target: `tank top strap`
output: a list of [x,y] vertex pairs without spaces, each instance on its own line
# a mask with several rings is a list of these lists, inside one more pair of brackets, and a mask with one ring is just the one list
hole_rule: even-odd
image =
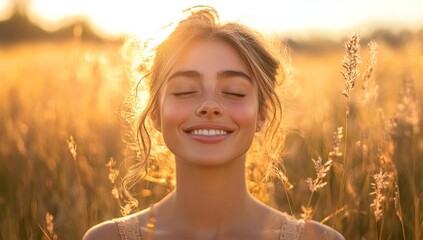
[[288,216],[287,215],[286,221],[284,221],[281,227],[281,231],[280,235],[279,240],[299,240],[303,239],[304,231],[304,221],[302,220],[298,220],[292,217]]
[[120,218],[112,220],[117,224],[121,240],[142,240],[140,229],[139,221],[137,216],[128,216]]

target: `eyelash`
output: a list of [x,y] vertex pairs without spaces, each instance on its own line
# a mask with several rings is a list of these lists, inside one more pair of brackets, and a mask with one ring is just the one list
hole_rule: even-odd
[[[222,93],[226,95],[234,96],[235,97],[242,98],[246,96],[246,94],[230,92],[227,92],[223,91]],[[180,96],[184,96],[194,94],[198,92],[195,91],[192,91],[188,92],[180,92],[172,93],[173,95],[177,97]]]
[[195,91],[191,91],[187,92],[181,92],[171,93],[175,96],[183,96],[193,94],[197,92]]
[[246,94],[239,93],[229,92],[221,92],[224,94],[233,96],[241,98],[246,96]]

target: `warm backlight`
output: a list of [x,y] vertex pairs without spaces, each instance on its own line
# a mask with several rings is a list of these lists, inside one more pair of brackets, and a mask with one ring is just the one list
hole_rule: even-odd
[[303,0],[293,1],[273,1],[269,0],[255,1],[202,1],[188,0],[184,1],[156,0],[152,1],[130,0],[109,1],[95,0],[74,0],[70,1],[60,0],[33,0],[29,1],[21,0],[0,0],[0,19],[4,19],[10,12],[13,3],[17,3],[20,7],[24,6],[30,18],[48,30],[54,30],[78,17],[88,20],[99,33],[110,35],[129,33],[141,36],[146,36],[166,25],[179,19],[182,10],[195,5],[209,5],[214,7],[219,11],[222,20],[240,20],[256,27],[274,32],[294,32],[299,33],[310,32],[304,30],[328,30],[341,33],[340,29],[348,31],[375,27],[416,28],[421,27],[423,23],[423,1],[417,0],[398,1],[394,0],[381,0],[367,1],[363,0],[349,1],[324,0],[318,1]]

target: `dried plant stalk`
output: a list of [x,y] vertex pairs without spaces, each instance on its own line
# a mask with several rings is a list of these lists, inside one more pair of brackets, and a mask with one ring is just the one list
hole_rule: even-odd
[[320,157],[316,160],[312,159],[313,162],[315,167],[315,171],[317,176],[315,179],[308,178],[306,181],[309,186],[309,188],[311,192],[315,192],[319,189],[323,187],[328,183],[324,181],[324,177],[326,176],[330,169],[331,168],[332,160],[329,160],[323,164],[322,162],[322,158]]
[[70,152],[72,156],[74,161],[78,160],[77,159],[77,145],[72,135],[71,135],[69,140],[67,140],[68,147]]
[[353,33],[347,40],[345,43],[346,54],[342,63],[342,67],[345,69],[341,73],[345,82],[345,89],[341,93],[349,100],[350,98],[350,93],[354,87],[357,79],[360,74],[358,67],[360,62],[360,58],[358,53],[360,48],[359,42],[360,38],[360,34]]
[[377,222],[382,218],[383,214],[383,205],[385,202],[386,198],[383,192],[384,190],[388,188],[389,184],[388,180],[391,176],[391,174],[387,172],[383,172],[381,168],[379,173],[373,175],[374,182],[370,184],[373,190],[370,194],[370,195],[374,195],[374,198],[372,203],[370,206],[375,209],[374,210],[374,214]]
[[362,77],[362,94],[361,99],[362,101],[366,101],[369,97],[367,93],[366,92],[368,86],[368,82],[371,77],[377,62],[377,60],[378,46],[376,42],[372,41],[368,44],[370,50],[369,54],[369,58],[367,63],[366,65],[366,69]]

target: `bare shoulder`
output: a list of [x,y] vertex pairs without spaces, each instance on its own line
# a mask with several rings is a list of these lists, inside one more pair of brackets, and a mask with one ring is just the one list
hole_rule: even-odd
[[85,234],[83,238],[83,240],[118,240],[121,238],[120,237],[117,225],[114,221],[106,221],[90,228]]
[[344,240],[344,238],[340,233],[326,225],[319,223],[315,221],[306,221],[304,227],[304,239],[313,239],[334,240]]

